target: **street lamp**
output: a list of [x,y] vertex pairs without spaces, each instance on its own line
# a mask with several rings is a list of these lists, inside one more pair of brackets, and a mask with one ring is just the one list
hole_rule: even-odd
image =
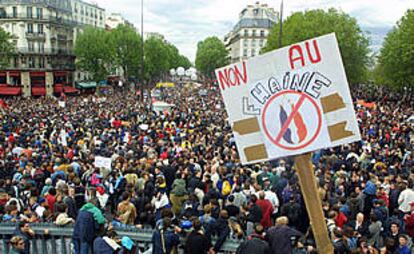
[[279,48],[283,47],[282,46],[282,38],[283,26],[282,22],[283,18],[283,0],[281,0],[281,2],[279,14],[280,18],[279,23],[280,23],[279,38]]
[[142,52],[141,57],[141,84],[140,88],[141,96],[141,101],[143,101],[144,93],[143,94],[144,90],[144,31],[143,33],[144,26],[144,22],[143,5],[143,1],[145,0],[141,0],[141,38],[142,42],[141,47]]

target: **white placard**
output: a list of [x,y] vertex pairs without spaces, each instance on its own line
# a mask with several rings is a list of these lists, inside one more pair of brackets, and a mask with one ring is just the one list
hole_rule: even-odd
[[59,107],[64,108],[65,108],[66,104],[65,101],[58,101],[58,103]]
[[111,170],[111,158],[104,157],[100,156],[95,156],[94,166],[98,168],[105,168]]
[[360,140],[360,134],[353,107],[352,101],[335,34],[334,33],[292,45],[237,63],[216,70],[216,75],[236,141],[239,154],[243,164],[247,164],[271,160],[276,158],[305,153],[323,148],[336,146]]

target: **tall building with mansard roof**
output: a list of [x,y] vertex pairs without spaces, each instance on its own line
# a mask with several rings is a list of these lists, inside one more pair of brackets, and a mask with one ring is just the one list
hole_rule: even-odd
[[278,21],[278,13],[272,8],[267,5],[257,2],[253,5],[249,5],[240,12],[239,16],[239,20],[232,30],[224,38],[224,42],[230,54],[231,62],[237,62],[259,54],[261,48],[265,46],[267,39],[267,37],[272,27]]

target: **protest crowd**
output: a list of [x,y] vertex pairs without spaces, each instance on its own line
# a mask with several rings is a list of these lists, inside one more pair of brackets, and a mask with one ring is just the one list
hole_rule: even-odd
[[[290,253],[301,254],[317,252],[292,158],[280,159],[265,163],[244,166],[240,164],[231,128],[227,122],[225,109],[217,86],[208,86],[206,95],[200,96],[199,88],[177,87],[162,91],[165,101],[175,105],[170,111],[156,112],[149,107],[149,98],[143,103],[135,93],[115,91],[109,96],[83,95],[66,98],[66,106],[61,108],[55,98],[6,98],[0,117],[0,222],[16,222],[15,236],[8,240],[13,253],[30,253],[30,239],[36,236],[30,225],[42,222],[51,222],[58,226],[74,228],[72,238],[74,253],[136,253],[136,243],[127,237],[119,238],[116,232],[116,228],[154,228],[152,239],[152,254],[177,253],[178,248],[189,254],[218,253],[227,238],[242,239],[236,253]],[[369,86],[358,86],[351,89],[362,137],[362,142],[313,152],[312,161],[329,233],[336,253],[407,254],[413,250],[414,224],[414,117],[414,102],[412,92],[394,93],[388,90]],[[96,167],[96,157],[110,159],[110,167]]]

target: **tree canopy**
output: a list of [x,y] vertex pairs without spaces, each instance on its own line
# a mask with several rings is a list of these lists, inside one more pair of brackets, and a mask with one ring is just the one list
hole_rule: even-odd
[[414,17],[414,9],[412,9],[407,11],[403,17],[398,21],[396,26],[388,33],[384,41],[378,60],[378,64],[375,70],[375,78],[376,83],[389,85],[395,88],[401,88],[405,86],[414,86]]
[[163,40],[153,37],[148,38],[144,43],[144,79],[141,78],[142,39],[138,33],[132,28],[124,25],[120,25],[115,29],[108,31],[90,27],[84,30],[84,32],[78,36],[75,46],[75,51],[77,66],[83,71],[90,72],[96,82],[104,79],[117,68],[123,69],[124,78],[127,79],[133,76],[137,77],[149,86],[155,81],[159,80],[172,68],[182,67],[187,68],[191,67],[191,62],[184,56],[180,54],[178,49],[173,45]]
[[109,33],[104,30],[98,29],[99,28],[87,27],[77,38],[74,51],[76,56],[76,64],[80,70],[88,72],[92,75],[93,80],[97,82],[106,79],[110,72],[114,58],[114,48],[111,41],[109,37]]
[[118,27],[110,32],[109,35],[113,49],[115,62],[118,67],[122,68],[125,80],[129,78],[127,77],[133,76],[138,77],[140,73],[140,60],[142,53],[142,40],[140,35],[131,27],[124,25],[119,25]]
[[[294,13],[283,22],[282,47],[329,33],[335,32],[338,42],[348,79],[351,84],[355,84],[365,81],[367,77],[367,65],[369,60],[368,56],[369,52],[369,41],[362,32],[355,19],[340,11],[333,9],[326,11],[320,9]],[[262,51],[267,52],[278,48],[279,36],[279,23],[276,23],[272,29],[268,37],[267,43]]]
[[9,66],[11,57],[14,52],[15,48],[14,44],[11,42],[12,36],[0,27],[0,53],[1,51],[0,58],[0,68],[5,68]]
[[215,37],[209,37],[204,40],[199,42],[197,46],[197,50],[195,64],[197,69],[204,75],[211,78],[213,77],[215,69],[222,67],[228,64],[229,62],[228,52],[224,44],[221,40],[214,36]]

